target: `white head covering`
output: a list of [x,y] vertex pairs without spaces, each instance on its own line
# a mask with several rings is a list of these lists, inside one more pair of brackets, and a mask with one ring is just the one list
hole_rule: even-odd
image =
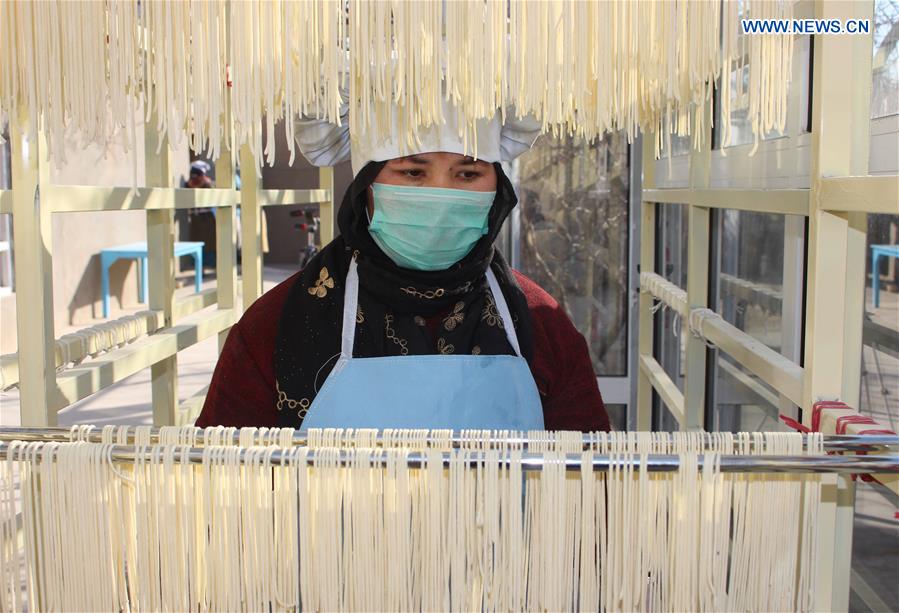
[[[340,127],[323,119],[303,117],[295,122],[295,141],[303,156],[314,166],[331,166],[351,158],[354,176],[371,161],[384,161],[417,153],[442,152],[473,154],[475,148],[470,144],[467,152],[460,136],[457,107],[443,97],[443,113],[446,123],[418,129],[419,144],[402,146],[398,128],[385,140],[379,143],[373,135],[360,134],[351,139],[349,131],[348,92],[342,91],[344,101],[340,111],[341,123]],[[498,111],[490,120],[482,119],[477,123],[477,158],[489,162],[510,161],[531,147],[541,131],[541,123],[532,116],[517,117],[514,108],[509,108],[504,123]],[[394,108],[391,125],[397,126],[397,116]]]

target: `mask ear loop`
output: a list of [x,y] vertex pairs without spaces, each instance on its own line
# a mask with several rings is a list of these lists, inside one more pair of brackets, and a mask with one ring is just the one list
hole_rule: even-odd
[[374,208],[373,204],[374,202],[373,190],[371,184],[365,188],[366,192],[366,200],[364,209],[366,218],[368,225],[371,225],[372,220],[372,216],[369,210]]

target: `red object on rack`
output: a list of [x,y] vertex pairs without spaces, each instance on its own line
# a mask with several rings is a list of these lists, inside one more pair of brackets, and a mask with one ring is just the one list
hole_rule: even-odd
[[841,401],[819,401],[814,404],[812,410],[811,429],[815,432],[820,431],[820,426],[821,412],[823,409],[856,411]]
[[779,417],[786,425],[792,428],[797,431],[804,433],[809,433],[813,431],[810,428],[806,426],[794,419],[786,415],[780,414]]
[[[823,410],[841,410],[850,411],[851,414],[841,416],[836,419],[835,433],[839,435],[845,435],[847,427],[851,424],[869,424],[880,425],[870,417],[858,414],[856,410],[840,401],[821,401],[814,404],[812,408],[811,428],[783,414],[779,416],[784,423],[795,430],[805,433],[816,432],[820,431],[821,414]],[[859,435],[872,434],[879,434],[892,435],[897,434],[891,430],[880,428],[873,428],[857,431]],[[860,476],[864,482],[878,482],[872,476],[864,474],[860,475],[852,474],[853,481]],[[857,455],[866,455],[866,452],[860,451]],[[831,454],[836,452],[827,452]],[[899,512],[896,517],[899,518]]]

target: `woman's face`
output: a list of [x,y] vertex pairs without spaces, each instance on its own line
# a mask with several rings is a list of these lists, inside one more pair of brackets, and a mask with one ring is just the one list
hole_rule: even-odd
[[[487,192],[495,191],[497,186],[496,172],[493,164],[456,153],[440,152],[428,152],[389,160],[374,179],[375,183],[395,185],[445,188]],[[369,187],[368,194],[369,216],[374,214],[372,191]]]

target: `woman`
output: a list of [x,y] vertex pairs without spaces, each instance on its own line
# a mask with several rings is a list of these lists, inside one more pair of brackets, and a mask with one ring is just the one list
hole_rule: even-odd
[[198,425],[401,428],[606,430],[610,427],[585,342],[557,303],[531,280],[511,270],[493,244],[517,198],[498,161],[514,157],[533,144],[538,126],[528,120],[508,120],[503,126],[497,117],[478,126],[478,160],[463,154],[465,147],[452,120],[423,134],[416,152],[405,151],[397,142],[355,139],[349,148],[346,130],[311,120],[300,126],[298,141],[305,156],[316,165],[332,165],[351,150],[355,174],[338,213],[340,236],[324,248],[303,270],[259,298],[232,329],[220,357]]

